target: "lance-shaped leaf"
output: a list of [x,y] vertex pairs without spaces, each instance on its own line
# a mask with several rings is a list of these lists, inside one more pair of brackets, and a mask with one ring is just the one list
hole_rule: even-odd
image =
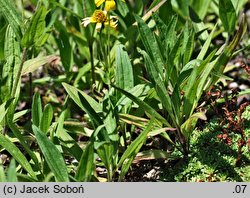
[[23,75],[34,72],[37,69],[41,66],[43,66],[43,65],[51,63],[58,60],[59,58],[59,57],[54,55],[50,55],[48,56],[42,56],[31,59],[28,60],[24,62],[23,70],[22,71],[22,75]]
[[226,32],[231,33],[235,30],[236,22],[237,17],[236,12],[231,0],[220,0],[219,3],[219,15]]
[[161,116],[156,110],[146,103],[137,97],[136,97],[128,92],[113,85],[112,85],[113,87],[129,98],[134,102],[140,106],[144,111],[149,113],[152,117],[154,117],[158,120],[165,124],[167,126],[171,127],[171,126],[164,117]]
[[119,179],[119,181],[121,181],[125,175],[128,170],[128,169],[136,155],[138,153],[145,142],[148,134],[152,128],[153,127],[154,117],[149,123],[146,129],[142,132],[141,133],[128,147],[123,154],[119,161],[117,166],[118,168],[122,166],[121,173]]
[[56,181],[61,182],[68,182],[69,180],[69,178],[66,165],[63,157],[59,150],[56,147],[48,138],[39,128],[34,125],[32,125],[32,128],[36,138],[38,144],[41,150],[49,167],[54,174]]
[[150,57],[153,61],[155,63],[156,69],[159,74],[159,76],[163,77],[163,64],[164,66],[162,55],[156,39],[153,33],[148,26],[139,16],[135,15],[135,18],[138,24],[140,35],[143,43]]
[[0,145],[7,150],[24,169],[34,178],[36,178],[36,175],[27,159],[26,158],[20,150],[5,136],[0,133]]
[[6,0],[0,0],[0,12],[8,22],[13,29],[18,39],[19,40],[20,40],[22,36],[21,29],[21,16],[18,12],[14,4],[14,1]]
[[[103,123],[103,122],[102,118],[98,115],[98,111],[100,110],[100,104],[98,103],[92,98],[83,92],[72,86],[65,83],[63,83],[63,85],[69,95],[78,106],[88,114],[95,128],[102,125]],[[102,129],[99,137],[103,140],[109,140],[108,135],[104,129]]]
[[127,90],[128,90],[134,87],[133,69],[127,52],[124,50],[124,46],[120,44],[116,47],[116,85],[121,88]]
[[22,39],[22,45],[25,47],[29,47],[34,44],[38,42],[44,34],[45,32],[46,23],[45,19],[47,14],[46,8],[42,6],[43,7],[38,8],[38,9],[33,16],[27,30],[24,35]]

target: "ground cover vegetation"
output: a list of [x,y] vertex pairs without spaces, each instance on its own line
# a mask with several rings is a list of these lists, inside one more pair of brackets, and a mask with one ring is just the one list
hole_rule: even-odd
[[250,21],[250,3],[246,0],[113,0],[12,0],[0,0],[0,155],[0,181],[101,181],[197,181],[250,181],[250,85],[249,81],[250,67],[248,25]]

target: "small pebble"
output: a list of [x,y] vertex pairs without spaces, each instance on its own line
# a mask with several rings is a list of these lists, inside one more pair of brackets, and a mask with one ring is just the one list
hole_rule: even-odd
[[240,90],[245,90],[249,88],[250,87],[244,84],[241,84],[239,87]]
[[234,82],[233,82],[229,84],[229,89],[233,89],[238,87],[238,83]]

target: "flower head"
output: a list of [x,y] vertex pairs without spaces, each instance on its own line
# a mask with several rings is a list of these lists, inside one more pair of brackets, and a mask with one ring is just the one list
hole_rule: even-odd
[[115,16],[107,16],[107,11],[97,10],[95,10],[95,11],[91,17],[84,18],[82,21],[83,26],[85,27],[89,24],[92,23],[96,23],[96,29],[99,30],[101,29],[103,24],[105,25],[109,25],[111,27],[115,28],[117,25],[117,17]]

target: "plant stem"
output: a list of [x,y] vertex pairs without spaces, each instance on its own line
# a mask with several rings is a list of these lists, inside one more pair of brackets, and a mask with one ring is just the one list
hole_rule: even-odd
[[125,123],[121,126],[123,126],[122,129],[123,127],[122,131],[122,135],[123,137],[125,150],[126,150],[128,146],[127,142],[126,133],[126,124]]
[[21,1],[22,5],[22,20],[24,23],[24,0]]
[[92,86],[96,85],[95,84],[96,79],[95,76],[95,69],[94,60],[93,47],[91,43],[89,43],[89,48],[91,63],[91,68],[92,82]]
[[25,60],[26,60],[27,54],[27,48],[24,48],[22,56],[22,58],[18,72],[16,78],[14,79],[14,83],[13,88],[11,94],[12,97],[14,98],[16,94],[17,89],[19,81],[21,77],[22,72]]
[[103,32],[102,34],[102,28],[99,35],[100,41],[100,47],[101,53],[103,57],[105,64],[104,63],[105,69],[106,71],[108,68],[107,53],[105,49],[105,45],[103,50],[103,40],[102,36]]
[[[32,107],[32,101],[33,95],[32,80],[32,74],[30,71],[29,76],[29,101],[30,99],[29,105],[30,110]],[[31,110],[29,114],[30,120],[32,116]]]
[[111,52],[110,47],[110,14],[108,14],[108,18],[109,24],[107,28],[108,28],[107,32],[108,36],[107,40],[108,54],[108,61],[107,59],[108,65],[108,75],[109,81],[111,81],[110,76],[111,61],[110,54],[110,50]]

